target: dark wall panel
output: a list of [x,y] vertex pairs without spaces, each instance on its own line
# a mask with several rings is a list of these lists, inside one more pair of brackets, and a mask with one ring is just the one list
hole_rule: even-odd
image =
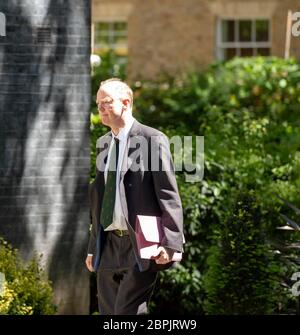
[[90,86],[90,0],[85,0],[1,0],[0,11],[6,17],[6,36],[0,36],[0,234],[15,247],[19,248],[24,258],[28,259],[36,252],[43,254],[44,265],[51,279],[54,283],[56,302],[59,306],[59,313],[78,314],[88,314],[89,294],[88,274],[84,264],[88,236],[89,214],[87,199],[90,161],[89,130]]

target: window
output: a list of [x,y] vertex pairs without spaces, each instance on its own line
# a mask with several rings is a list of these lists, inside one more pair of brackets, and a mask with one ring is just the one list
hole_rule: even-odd
[[118,54],[123,56],[127,55],[127,22],[95,22],[93,29],[94,43],[93,48],[93,52],[99,52],[106,51],[112,49]]
[[268,19],[242,19],[238,20],[234,19],[218,19],[217,36],[217,58],[220,60],[227,60],[237,56],[244,57],[255,56],[259,55],[264,56],[270,55],[270,49],[271,45],[270,40],[270,24]]

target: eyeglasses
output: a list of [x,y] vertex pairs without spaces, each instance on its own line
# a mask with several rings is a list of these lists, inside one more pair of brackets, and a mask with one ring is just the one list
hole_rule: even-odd
[[100,109],[111,105],[114,101],[112,98],[108,98],[104,99],[98,103],[97,104],[98,109],[100,110]]
[[[100,110],[102,108],[109,106],[113,104],[115,100],[111,98],[105,98],[98,103],[97,104],[98,110]],[[121,98],[119,99],[115,99],[118,100],[122,100]]]

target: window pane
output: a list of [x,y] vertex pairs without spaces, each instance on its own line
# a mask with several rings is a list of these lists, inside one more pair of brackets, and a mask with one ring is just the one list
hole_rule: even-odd
[[246,57],[253,56],[254,54],[254,49],[252,48],[241,48],[241,55],[242,57]]
[[124,44],[122,45],[126,44],[127,39],[125,37],[119,36],[114,36],[113,43],[116,44]]
[[257,51],[257,55],[264,56],[269,56],[270,54],[270,48],[258,48]]
[[256,20],[256,41],[261,42],[269,41],[269,21],[267,20]]
[[239,41],[244,42],[249,42],[252,40],[251,37],[251,25],[252,21],[248,20],[240,20],[239,23]]
[[109,44],[109,36],[105,35],[98,35],[97,37],[96,35],[95,42],[97,44],[102,44],[100,45],[105,44],[103,45]]
[[228,48],[224,49],[224,60],[228,60],[231,59],[237,55],[237,49],[235,48]]
[[127,26],[126,22],[115,22],[113,25],[113,29],[116,31],[126,31],[127,27]]
[[222,32],[222,42],[233,42],[235,41],[234,34],[234,21],[232,20],[222,20],[222,28],[221,26]]
[[109,49],[109,48],[114,49],[117,53],[121,50],[123,55],[127,54],[127,22],[99,22],[95,24],[95,34],[94,41],[97,51]]
[[96,30],[101,31],[108,31],[109,29],[109,25],[111,25],[107,22],[99,22],[101,23],[97,23],[96,26]]
[[122,37],[127,37],[127,36],[126,32],[122,32],[124,31],[120,32],[116,31],[113,33],[114,36],[119,37],[119,36]]

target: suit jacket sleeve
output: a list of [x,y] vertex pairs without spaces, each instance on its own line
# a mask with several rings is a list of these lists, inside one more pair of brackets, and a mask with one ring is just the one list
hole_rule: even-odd
[[181,201],[178,190],[175,174],[174,164],[172,158],[168,139],[162,132],[160,136],[155,136],[154,143],[161,148],[161,154],[159,158],[159,171],[152,171],[152,173],[155,191],[162,213],[162,223],[164,235],[161,244],[163,246],[181,252],[183,251],[183,214]]
[[[87,253],[90,254],[95,254],[96,250],[96,244],[97,228],[97,224],[95,220],[93,217],[92,209],[90,209],[90,218],[91,224],[89,240]],[[92,205],[92,197],[93,189],[95,186],[95,181],[89,185],[89,196],[90,208]]]
[[[89,197],[90,217],[90,230],[88,248],[87,253],[90,254],[94,254],[96,253],[97,233],[97,221],[95,217],[95,208],[96,206],[95,201],[95,197],[97,200],[96,193],[96,180],[98,176],[99,172],[96,165],[95,170],[95,179],[89,186]],[[97,159],[99,152],[97,145],[96,146],[96,159]],[[98,142],[101,138],[97,140],[97,144]]]

